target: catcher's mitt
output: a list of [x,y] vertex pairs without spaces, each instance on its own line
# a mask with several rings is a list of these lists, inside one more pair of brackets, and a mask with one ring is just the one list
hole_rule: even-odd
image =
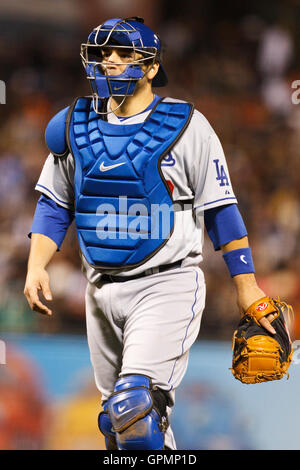
[[[292,360],[292,344],[286,323],[291,317],[293,313],[292,307],[279,299],[272,299],[266,296],[251,305],[241,319],[233,336],[233,343],[232,347],[233,351],[232,370],[234,377],[244,383],[249,384],[281,379],[287,372]],[[272,313],[275,317],[271,322],[277,334],[270,334],[259,322],[262,317]]]

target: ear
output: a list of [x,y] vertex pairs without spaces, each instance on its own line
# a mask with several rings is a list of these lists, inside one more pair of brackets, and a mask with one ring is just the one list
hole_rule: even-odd
[[159,68],[159,62],[158,64],[157,62],[153,64],[147,74],[147,76],[149,80],[153,80],[153,79],[157,73]]

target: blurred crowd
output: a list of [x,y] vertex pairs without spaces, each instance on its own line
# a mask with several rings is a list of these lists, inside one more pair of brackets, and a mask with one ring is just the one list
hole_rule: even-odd
[[[293,304],[296,316],[295,336],[300,335],[300,287],[299,280],[300,254],[298,242],[300,223],[299,201],[300,175],[299,155],[300,141],[300,106],[292,102],[292,81],[300,80],[299,41],[296,20],[292,9],[274,18],[250,12],[238,15],[195,15],[187,8],[184,14],[175,0],[171,11],[169,1],[161,1],[160,15],[156,15],[156,29],[165,44],[164,63],[169,76],[169,85],[164,89],[157,89],[157,93],[191,101],[208,119],[220,138],[226,155],[232,182],[248,231],[259,283],[270,295],[277,295]],[[85,41],[88,30],[68,27],[66,31],[58,30],[52,25],[47,34],[42,34],[41,30],[30,30],[20,23],[17,41],[11,32],[11,27],[3,25],[0,42],[1,76],[7,87],[6,105],[0,105],[0,331],[71,333],[85,332],[84,305],[85,281],[81,273],[74,225],[70,228],[61,250],[55,256],[49,267],[53,296],[53,318],[32,313],[23,294],[30,240],[27,236],[39,194],[34,188],[48,152],[44,140],[45,126],[52,116],[78,96],[91,93],[79,57],[80,42]],[[238,317],[234,288],[220,253],[214,253],[210,240],[206,236],[203,267],[207,283],[207,303],[200,337],[230,339]]]

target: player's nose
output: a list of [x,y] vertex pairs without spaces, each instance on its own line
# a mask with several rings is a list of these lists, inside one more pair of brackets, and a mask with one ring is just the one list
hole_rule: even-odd
[[112,49],[107,55],[105,58],[105,62],[113,63],[117,63],[121,61],[120,57],[118,53],[115,49]]

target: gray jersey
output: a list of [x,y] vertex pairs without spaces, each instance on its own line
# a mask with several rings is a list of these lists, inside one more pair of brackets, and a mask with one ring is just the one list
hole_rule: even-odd
[[[184,133],[166,157],[162,160],[161,169],[166,180],[173,189],[173,201],[194,199],[193,210],[187,210],[175,212],[175,222],[173,232],[165,245],[150,259],[138,267],[126,272],[121,269],[112,269],[109,274],[128,275],[132,276],[148,269],[180,260],[184,260],[182,267],[198,266],[202,260],[203,236],[203,211],[214,207],[237,202],[232,187],[225,157],[221,144],[216,134],[205,117],[195,109],[190,122]],[[56,158],[50,153],[45,163],[35,189],[46,195],[65,208],[74,210],[74,162],[71,154],[64,158]],[[114,113],[108,114],[108,122],[115,124],[134,124],[144,122],[151,110],[120,121]],[[83,268],[88,280],[93,283],[98,282],[101,273],[92,267],[83,258]],[[177,101],[170,98],[164,98],[168,101]]]

